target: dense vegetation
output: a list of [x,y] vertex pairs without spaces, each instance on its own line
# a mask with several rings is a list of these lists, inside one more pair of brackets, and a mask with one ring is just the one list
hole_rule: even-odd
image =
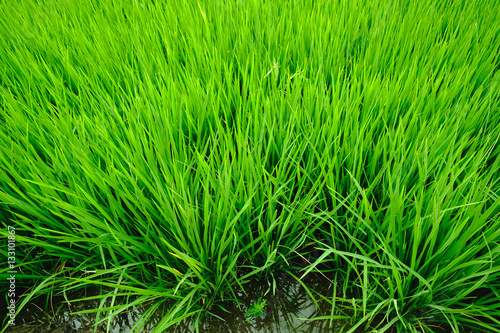
[[95,285],[111,287],[111,291],[98,297],[130,296],[129,301],[103,309],[103,318],[151,301],[146,320],[157,309],[169,303],[154,332],[161,332],[185,318],[200,315],[255,277],[271,282],[280,271],[299,278],[302,274],[320,270],[339,286],[337,294],[321,296],[353,318],[354,328],[378,326],[379,333],[394,327],[400,332],[480,331],[500,331],[500,71],[500,4],[497,0],[279,1],[149,1],[145,0],[69,1],[4,0],[0,2],[0,206],[3,241],[9,225],[16,226],[18,285],[33,286],[18,304],[18,311],[33,297]]

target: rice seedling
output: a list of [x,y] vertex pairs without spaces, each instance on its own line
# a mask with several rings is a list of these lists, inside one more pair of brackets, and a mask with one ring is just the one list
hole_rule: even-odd
[[[17,302],[17,313],[33,298],[94,286],[104,287],[98,322],[109,323],[115,315],[142,304],[151,304],[135,328],[139,332],[157,309],[165,309],[153,332],[163,332],[187,318],[200,318],[225,299],[237,299],[235,292],[252,279],[267,280],[275,289],[277,272],[286,272],[298,279],[315,270],[332,277],[337,295],[318,295],[332,305],[332,317],[338,307],[353,314],[352,331],[359,329],[406,332],[472,331],[485,332],[500,330],[500,143],[500,7],[494,0],[448,1],[421,0],[367,1],[192,1],[84,0],[79,2],[22,0],[18,3],[0,1],[0,212],[2,237],[8,235],[7,226],[16,226],[16,282],[28,290]],[[3,281],[10,268],[2,266],[0,274]]]

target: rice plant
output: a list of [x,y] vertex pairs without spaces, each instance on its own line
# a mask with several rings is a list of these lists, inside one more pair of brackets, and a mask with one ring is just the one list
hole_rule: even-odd
[[[253,278],[273,282],[280,271],[298,278],[316,270],[330,275],[339,287],[337,295],[319,295],[334,309],[340,307],[353,314],[352,329],[407,332],[490,332],[500,330],[500,14],[497,0],[279,1],[244,0],[227,1],[63,0],[10,2],[0,0],[0,212],[2,236],[8,236],[7,225],[16,226],[18,284],[29,289],[17,304],[17,313],[33,298],[94,286],[107,287],[103,293],[100,322],[110,322],[115,315],[140,304],[151,305],[135,328],[138,332],[158,308],[164,311],[153,332],[163,332],[187,318],[200,318],[225,299],[237,298],[235,292]],[[3,281],[9,269],[2,266],[0,274]],[[118,304],[114,300],[123,296],[130,301]]]

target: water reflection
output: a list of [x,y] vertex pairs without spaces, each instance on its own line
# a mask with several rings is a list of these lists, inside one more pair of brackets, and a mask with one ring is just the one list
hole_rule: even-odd
[[[221,304],[228,312],[215,308],[211,312],[215,315],[207,315],[200,321],[200,332],[233,333],[288,332],[346,332],[349,323],[345,321],[332,321],[331,326],[329,320],[322,320],[306,321],[300,319],[331,315],[331,305],[324,301],[317,302],[318,307],[303,287],[294,279],[284,275],[276,278],[276,287],[271,283],[256,281],[245,285],[246,295],[241,291],[237,293],[239,303],[232,301],[225,302]],[[319,276],[311,276],[304,280],[307,287],[324,295],[332,295],[334,286],[331,282]],[[251,317],[248,321],[245,316],[250,306],[259,300],[259,298],[265,299],[267,304],[263,310],[263,316],[258,318]],[[170,332],[195,332],[192,321],[184,321]],[[215,316],[222,317],[223,321]],[[340,314],[334,312],[335,316]]]
[[[200,332],[235,333],[286,332],[345,332],[349,327],[349,323],[345,321],[316,320],[310,321],[299,319],[332,315],[331,306],[328,302],[321,300],[316,304],[304,288],[294,279],[286,274],[275,277],[274,282],[254,281],[244,285],[246,294],[241,289],[235,293],[239,301],[226,301],[214,306],[210,312],[202,317],[199,324]],[[95,300],[82,302],[72,305],[70,311],[67,305],[60,306],[65,299],[58,299],[54,304],[60,303],[54,309],[60,308],[53,317],[43,313],[37,305],[32,304],[17,318],[19,323],[25,323],[26,327],[35,323],[42,323],[39,329],[33,332],[56,332],[61,325],[68,328],[60,331],[76,333],[93,332],[93,324],[96,319],[96,314],[74,314],[70,313],[87,309],[95,309],[99,307],[99,301]],[[117,333],[129,333],[147,308],[140,307],[116,317],[110,325],[110,332]],[[304,279],[305,285],[312,290],[328,297],[334,294],[334,285],[326,279],[318,275],[312,274]],[[187,319],[168,331],[174,333],[195,332],[194,325],[194,319]],[[248,319],[245,315],[250,307],[260,299],[265,300],[266,304],[262,311],[262,316],[256,318],[251,315]],[[142,332],[150,332],[161,319],[163,315],[159,311],[145,327]],[[8,329],[11,333],[28,331]],[[92,290],[91,294],[99,294],[99,290]],[[97,332],[105,332],[103,325]],[[334,311],[333,315],[341,315]]]

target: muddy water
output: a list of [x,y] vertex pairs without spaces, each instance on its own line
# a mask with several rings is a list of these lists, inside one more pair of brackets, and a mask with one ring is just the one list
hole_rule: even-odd
[[[320,301],[317,306],[303,287],[294,279],[284,276],[276,279],[275,287],[272,282],[256,281],[245,285],[246,294],[242,291],[237,292],[238,302],[228,301],[218,304],[227,311],[223,311],[218,305],[213,307],[210,314],[203,317],[200,322],[200,332],[232,333],[307,332],[346,332],[349,327],[349,322],[343,321],[316,320],[312,321],[304,320],[320,316],[330,315],[332,311],[331,307],[326,301]],[[98,301],[87,301],[72,306],[71,312],[61,299],[55,299],[47,311],[40,310],[44,305],[31,305],[16,318],[17,323],[16,327],[11,327],[5,332],[14,333],[86,333],[94,332],[95,314],[71,314],[72,311],[97,308]],[[144,308],[139,308],[114,319],[111,323],[109,332],[118,333],[128,333],[143,313]],[[324,278],[311,276],[304,282],[308,287],[324,295],[329,296],[333,294],[333,284]],[[185,320],[168,332],[195,332],[193,325],[193,320]],[[266,304],[256,316],[246,316],[248,310],[260,302]],[[155,327],[155,323],[162,318],[158,312],[142,332],[150,332]],[[107,332],[105,327],[101,325],[96,332],[101,333]]]

